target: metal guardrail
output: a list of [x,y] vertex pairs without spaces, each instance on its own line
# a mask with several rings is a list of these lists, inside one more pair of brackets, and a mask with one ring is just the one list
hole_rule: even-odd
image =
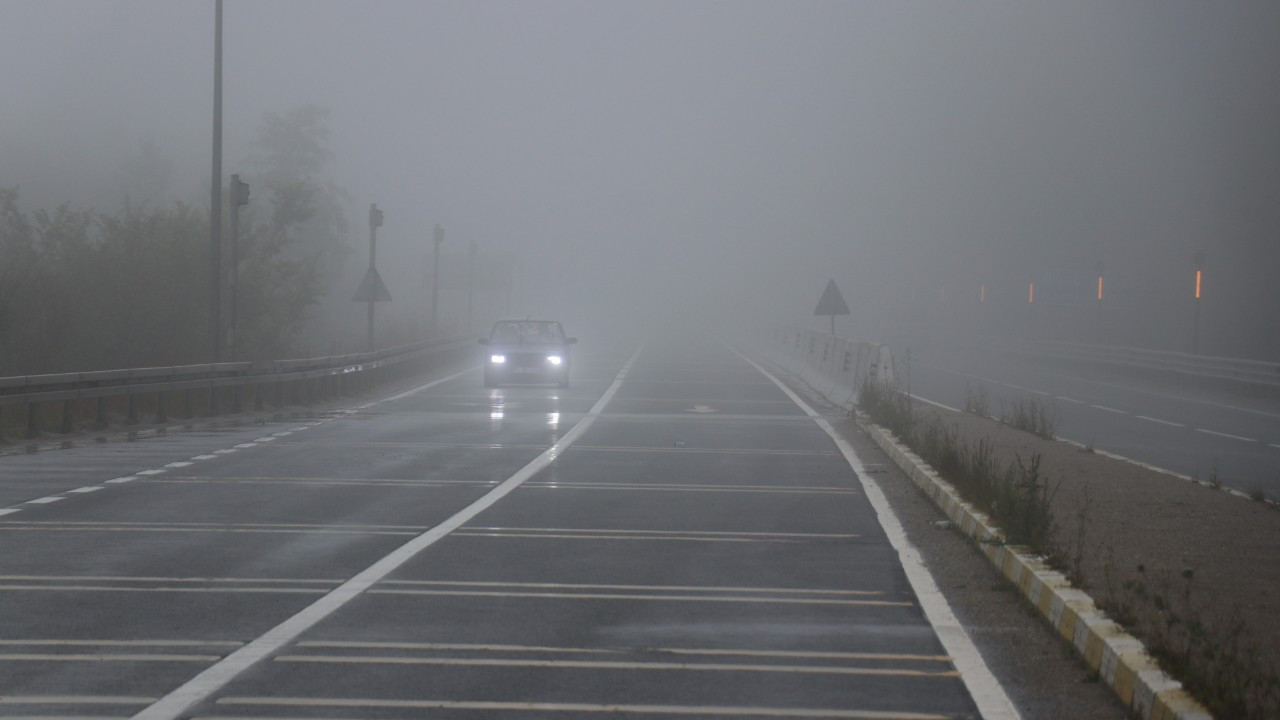
[[1120,347],[1088,345],[1057,341],[1015,342],[1000,343],[1005,350],[1019,353],[1178,373],[1186,375],[1280,388],[1280,363],[1246,359],[1196,355],[1188,353]]
[[171,393],[182,392],[182,416],[193,417],[202,395],[208,415],[220,414],[224,400],[230,400],[231,412],[242,412],[246,392],[251,390],[254,409],[262,410],[267,400],[265,386],[274,387],[273,405],[280,406],[288,401],[306,404],[323,397],[359,392],[401,371],[412,371],[420,361],[435,355],[474,348],[475,337],[470,334],[435,339],[416,344],[361,353],[325,357],[292,359],[260,363],[241,362],[7,377],[0,378],[0,407],[27,405],[26,437],[40,436],[42,405],[62,402],[60,432],[69,433],[75,429],[77,413],[87,401],[93,401],[95,427],[105,427],[110,420],[111,401],[123,398],[127,406],[125,424],[139,423],[140,399],[154,395],[154,421],[167,422]]

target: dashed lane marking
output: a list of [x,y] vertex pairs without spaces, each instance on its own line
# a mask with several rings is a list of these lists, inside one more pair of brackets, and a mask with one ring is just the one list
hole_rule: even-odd
[[275,662],[393,665],[426,665],[480,667],[510,667],[600,670],[627,670],[650,671],[659,670],[717,672],[804,674],[946,678],[958,677],[959,673],[953,670],[919,670],[903,668],[877,668],[838,666],[741,664],[699,662],[693,663],[568,660],[532,660],[485,658],[447,658],[353,655],[283,655],[275,658]]
[[1131,414],[1127,411],[1113,408],[1101,405],[1095,404],[1089,404],[1089,408],[1090,407],[1112,413],[1117,414]]
[[[463,710],[540,712],[549,713],[607,713],[613,716],[620,714],[737,717],[794,718],[848,720],[953,720],[955,716],[904,712],[845,709],[778,708],[743,706],[700,706],[521,702],[355,698],[226,697],[216,700],[217,705],[320,708],[359,708],[415,710],[459,709]],[[212,720],[212,718],[198,718],[194,720]],[[255,717],[242,720],[260,720]]]
[[557,489],[635,491],[726,493],[806,494],[847,495],[858,495],[856,491],[840,488],[790,488],[774,486],[734,486],[730,485],[718,486],[711,485],[697,486],[657,483],[580,483],[553,482],[528,483],[525,489]]
[[71,654],[55,653],[0,653],[0,662],[165,662],[198,662],[209,663],[219,661],[224,656],[218,655],[190,655],[137,653],[133,654],[109,653],[88,654],[84,653]]
[[962,410],[916,395],[910,393],[909,397],[921,402],[946,410],[959,413]]
[[1067,402],[1075,404],[1080,404],[1082,405],[1089,404],[1084,401],[1064,396],[1058,395],[1054,395],[1055,399],[1061,400]]
[[216,459],[218,455],[214,454],[204,454],[202,455],[198,455],[191,458],[193,460],[198,460],[200,461]]
[[11,695],[0,695],[0,705],[141,705],[154,702],[156,698],[131,696],[107,696],[85,695],[51,696]]
[[2,516],[20,512],[21,508],[7,508],[3,509],[0,509],[0,516]]
[[415,580],[386,580],[383,585],[441,586],[458,587],[489,587],[586,590],[623,590],[653,592],[694,592],[741,593],[798,594],[824,596],[879,596],[885,594],[881,591],[869,590],[843,590],[821,589],[719,586],[685,586],[592,584],[538,583],[466,582]]
[[1248,442],[1258,442],[1256,439],[1200,428],[1196,428],[1194,431],[1214,436]]
[[103,486],[86,486],[84,487],[78,488],[66,491],[69,493],[81,493],[79,494],[94,492],[104,489]]
[[746,649],[656,648],[586,648],[484,644],[346,641],[305,641],[295,644],[296,648],[400,650],[433,652],[444,651],[586,655],[620,655],[638,652],[700,657],[736,657],[834,660],[870,660],[894,662],[934,662],[949,663],[953,659],[946,655],[805,651],[787,651]]
[[[585,416],[556,442],[502,483],[468,506],[428,531],[412,539],[253,641],[200,673],[136,715],[133,720],[174,720],[192,706],[208,698],[245,670],[274,654],[301,634],[348,603],[425,549],[453,532],[496,503],[554,461],[586,431],[617,393],[639,354],[639,349],[625,364],[610,385]],[[411,395],[471,371],[468,370],[381,401],[364,405],[361,409]]]
[[127,476],[123,477],[120,477],[104,481],[109,484],[122,484],[131,482],[137,479],[135,476]]
[[1164,425],[1174,427],[1185,428],[1187,425],[1142,415],[1134,415],[1139,419]]
[[506,532],[479,532],[462,529],[455,533],[457,537],[511,539],[547,539],[580,540],[655,541],[745,543],[800,543],[805,541],[797,539],[777,538],[722,537],[710,537],[696,536],[674,533],[658,536],[645,536],[606,534],[591,535],[579,534],[526,533]]
[[376,588],[367,590],[367,594],[388,595],[544,599],[643,601],[699,602],[710,603],[802,605],[894,607],[905,608],[914,607],[914,603],[906,601],[846,599],[806,598],[761,596],[745,597],[710,595],[664,595],[642,594],[542,592],[405,589]]
[[48,504],[66,499],[61,496],[48,496],[28,501],[26,504]]

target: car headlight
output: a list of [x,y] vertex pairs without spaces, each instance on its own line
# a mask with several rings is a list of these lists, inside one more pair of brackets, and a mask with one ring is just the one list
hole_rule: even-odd
[[505,355],[495,354],[490,356],[490,362],[493,364],[502,364],[506,362],[506,358]]
[[562,356],[554,355],[547,356],[547,360],[550,364],[558,366],[562,364],[563,360]]

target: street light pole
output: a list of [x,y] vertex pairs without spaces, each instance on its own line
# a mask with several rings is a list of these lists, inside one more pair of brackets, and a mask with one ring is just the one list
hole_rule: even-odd
[[1198,338],[1200,319],[1200,305],[1202,285],[1203,266],[1205,258],[1203,251],[1197,251],[1194,257],[1194,261],[1196,266],[1195,277],[1193,314],[1192,354],[1198,354],[1199,350],[1198,346],[1199,342]]
[[433,237],[433,252],[431,302],[431,320],[429,332],[429,337],[435,337],[438,332],[438,315],[439,261],[440,246],[444,240],[444,229],[438,224],[434,226]]
[[228,337],[230,349],[230,359],[235,362],[237,354],[238,282],[238,272],[239,208],[249,202],[249,185],[239,180],[239,174],[232,174],[230,184],[232,229],[231,238],[231,267],[229,332]]
[[[374,203],[370,206],[369,217],[370,247],[369,254],[369,263],[370,277],[376,270],[376,228],[381,226],[383,221],[383,214]],[[371,291],[367,305],[367,344],[370,351],[374,350],[374,321],[376,293]]]
[[477,250],[474,240],[469,242],[468,257],[467,311],[467,328],[469,332],[474,327],[473,320],[474,293],[475,277],[475,266]]
[[215,0],[214,77],[212,170],[210,217],[210,223],[209,340],[211,362],[220,362],[222,340],[221,335],[221,242],[222,184],[221,177],[222,145],[222,25],[223,5],[222,0]]

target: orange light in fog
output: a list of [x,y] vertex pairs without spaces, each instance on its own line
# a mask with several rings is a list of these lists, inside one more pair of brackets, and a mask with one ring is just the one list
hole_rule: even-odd
[[1198,300],[1201,296],[1201,291],[1202,273],[1201,269],[1196,271],[1195,292],[1195,298]]
[[1100,302],[1103,298],[1103,276],[1099,275],[1098,279],[1097,298]]
[[1034,303],[1035,292],[1034,289],[1034,283],[1029,283],[1029,304]]

